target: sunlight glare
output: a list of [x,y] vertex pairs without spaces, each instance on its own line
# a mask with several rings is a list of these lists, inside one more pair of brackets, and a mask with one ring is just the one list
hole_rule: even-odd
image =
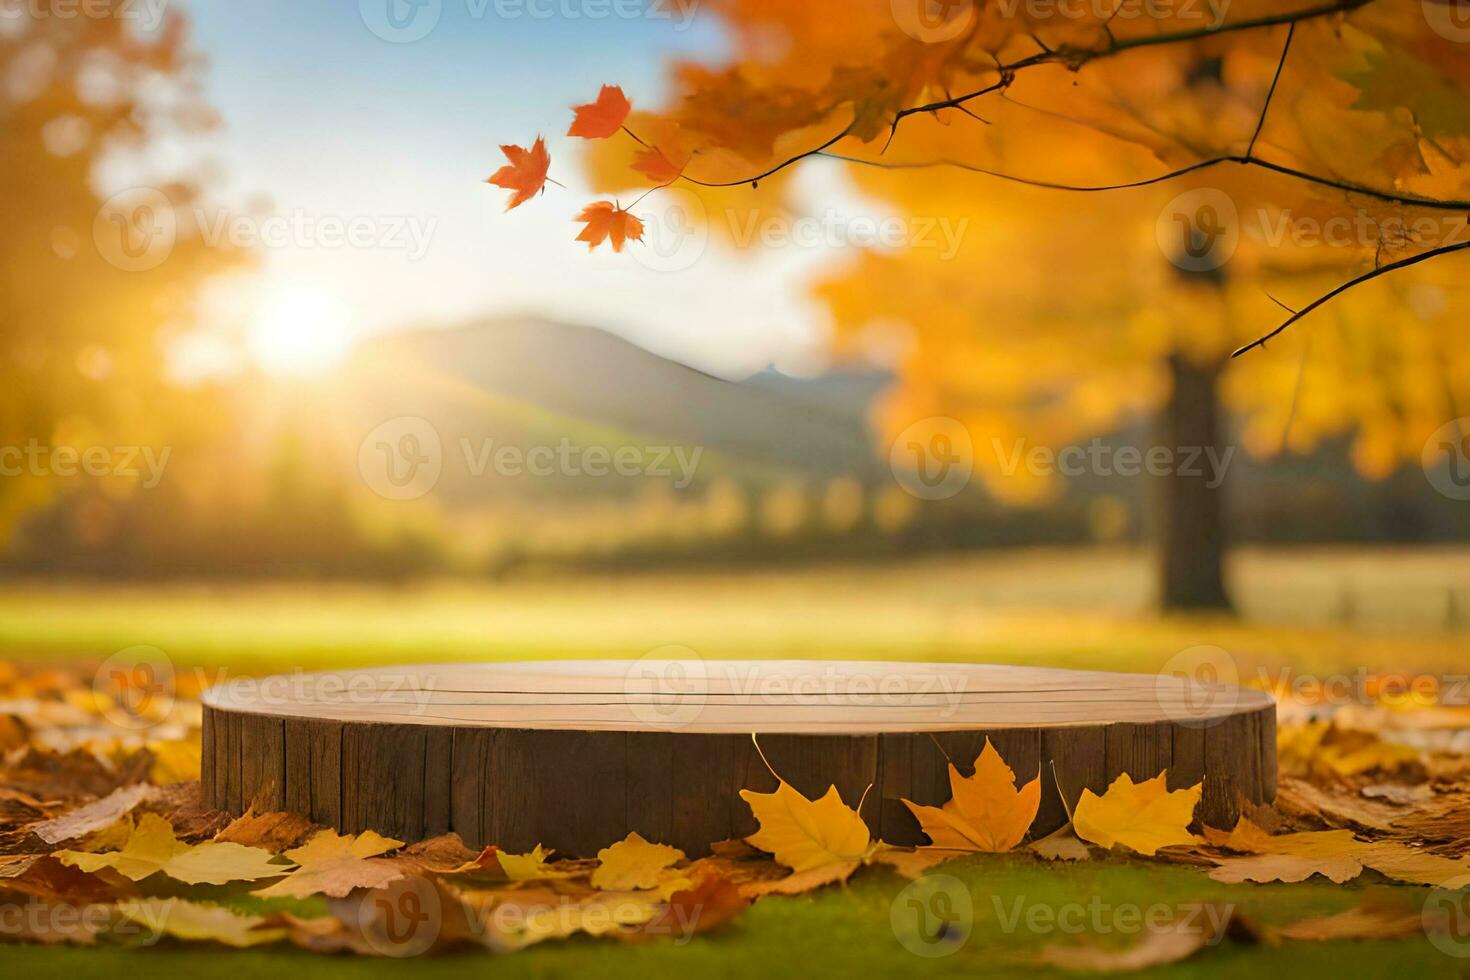
[[300,289],[288,289],[269,293],[262,302],[249,335],[249,350],[256,363],[267,373],[280,376],[300,376],[322,373],[340,364],[349,352],[350,340],[347,308],[338,298],[326,292]]

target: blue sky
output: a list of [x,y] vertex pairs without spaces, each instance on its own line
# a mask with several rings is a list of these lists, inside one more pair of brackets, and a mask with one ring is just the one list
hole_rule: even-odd
[[[642,0],[642,16],[617,18],[633,0],[416,0],[331,0],[191,0],[196,44],[208,59],[207,96],[223,117],[224,130],[206,146],[223,175],[213,197],[240,214],[252,208],[305,221],[364,219],[386,237],[394,223],[411,221],[422,233],[422,247],[390,246],[324,247],[299,239],[260,249],[259,293],[311,289],[340,303],[353,332],[452,322],[483,314],[528,312],[607,327],[663,353],[726,374],[743,374],[773,363],[795,370],[811,369],[822,335],[822,313],[806,299],[801,283],[832,257],[816,247],[734,256],[712,244],[691,266],[673,272],[602,249],[590,255],[576,242],[572,216],[588,200],[565,132],[571,104],[590,100],[602,82],[619,82],[636,102],[660,102],[664,69],[670,57],[718,58],[724,46],[717,25],[702,17],[686,23],[657,0]],[[552,176],[568,185],[512,212],[503,211],[506,193],[481,181],[502,162],[500,142],[528,144],[538,133],[546,135],[553,154]],[[433,27],[417,40],[397,42],[383,11],[392,3],[409,37]],[[813,187],[833,188],[835,170],[810,182]]]

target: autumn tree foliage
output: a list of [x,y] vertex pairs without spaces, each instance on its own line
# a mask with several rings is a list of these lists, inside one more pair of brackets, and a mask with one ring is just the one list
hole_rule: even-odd
[[[183,329],[192,292],[212,272],[233,261],[224,251],[208,249],[174,219],[200,194],[196,182],[150,169],[146,150],[158,141],[206,131],[215,120],[198,91],[198,62],[182,15],[171,11],[156,24],[143,24],[142,5],[119,0],[88,3],[85,16],[31,16],[17,7],[0,20],[0,156],[5,162],[4,219],[0,242],[0,444],[47,462],[57,446],[78,456],[84,447],[147,443],[170,418],[162,377],[161,342],[171,328]],[[0,488],[0,539],[20,515],[47,502],[61,484],[11,452]],[[124,496],[137,489],[119,477],[106,490]]]
[[[915,235],[896,248],[871,249],[815,286],[832,313],[835,346],[848,354],[896,350],[897,383],[877,411],[888,440],[929,416],[957,418],[971,434],[970,460],[988,489],[1015,502],[1039,500],[1056,490],[1048,477],[1014,465],[1013,445],[1061,446],[1153,412],[1160,446],[1222,448],[1235,440],[1261,456],[1348,438],[1360,472],[1377,478],[1420,456],[1431,433],[1462,414],[1470,380],[1470,353],[1453,341],[1470,241],[1470,27],[1452,0],[1232,0],[1220,4],[934,0],[709,0],[732,42],[729,64],[675,64],[667,105],[646,111],[613,87],[577,111],[570,134],[592,140],[591,169],[612,198],[584,211],[586,242],[640,240],[639,206],[647,194],[686,194],[715,232],[730,233],[751,214],[786,215],[799,210],[790,175],[814,156],[844,159],[857,186],[907,216],[960,228],[952,249]],[[1160,479],[1161,598],[1167,607],[1225,607],[1223,495],[1204,476]]]

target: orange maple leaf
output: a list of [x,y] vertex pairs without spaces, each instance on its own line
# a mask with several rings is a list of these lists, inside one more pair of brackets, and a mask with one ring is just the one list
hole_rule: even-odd
[[936,847],[968,851],[1003,852],[1015,848],[1027,833],[1037,813],[1040,799],[1039,776],[1017,789],[1016,776],[987,738],[970,777],[963,777],[952,763],[948,768],[952,798],[940,808],[903,801],[920,822],[922,828]]
[[682,168],[674,164],[663,151],[656,147],[650,147],[636,152],[632,169],[645,175],[656,185],[670,184],[682,174]]
[[530,149],[514,145],[502,145],[501,149],[510,163],[495,172],[486,182],[515,191],[507,205],[507,210],[513,209],[528,200],[541,190],[547,179],[550,161],[543,138],[539,137]]
[[631,110],[631,104],[619,86],[603,85],[595,102],[574,107],[575,117],[566,135],[591,139],[606,138],[618,133]]
[[610,239],[613,250],[619,253],[627,239],[641,241],[644,228],[643,221],[610,201],[599,201],[588,205],[575,219],[587,223],[582,232],[575,238],[589,243],[589,251],[606,240]]

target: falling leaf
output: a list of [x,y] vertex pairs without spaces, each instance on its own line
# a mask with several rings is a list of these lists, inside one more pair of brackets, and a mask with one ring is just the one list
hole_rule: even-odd
[[543,138],[539,137],[529,150],[516,145],[502,145],[501,150],[510,162],[487,179],[487,183],[515,191],[507,205],[507,210],[513,209],[537,194],[543,187],[547,179],[550,161]]
[[1136,784],[1125,772],[1119,776],[1101,797],[1084,788],[1073,815],[1073,827],[1080,838],[1105,848],[1120,844],[1143,855],[1153,855],[1163,846],[1194,844],[1196,839],[1187,829],[1202,793],[1202,784],[1171,792],[1167,790],[1165,773]]
[[54,844],[83,837],[111,826],[138,806],[156,795],[156,789],[146,784],[137,784],[119,788],[106,796],[63,815],[32,827],[32,832],[48,844]]
[[110,868],[136,882],[159,872],[188,884],[223,884],[231,881],[252,880],[281,875],[290,870],[288,866],[274,863],[270,852],[233,843],[213,842],[191,845],[179,841],[168,821],[154,813],[143,814],[121,850],[98,853],[69,850],[58,851],[54,856],[65,863],[89,872]]
[[597,856],[601,864],[591,875],[591,884],[598,889],[625,891],[656,888],[664,871],[686,857],[681,850],[667,845],[650,843],[637,833],[632,831],[625,839],[599,851]]
[[267,920],[260,916],[238,914],[225,907],[190,901],[178,898],[143,898],[119,902],[116,908],[124,918],[144,926],[157,936],[169,936],[188,941],[211,941],[240,948],[278,941],[286,936],[285,928],[260,928]]
[[1038,810],[1040,799],[1040,779],[1034,778],[1018,791],[1015,775],[987,738],[970,777],[963,777],[952,763],[948,767],[952,798],[941,808],[916,804],[906,799],[902,800],[919,821],[924,832],[936,847],[971,851],[1002,852],[1012,850],[1025,837]]
[[402,846],[402,842],[383,837],[370,830],[355,836],[343,836],[331,830],[322,830],[309,839],[305,845],[285,852],[284,856],[300,866],[282,880],[254,893],[259,896],[270,898],[282,897],[303,898],[318,894],[340,898],[356,888],[376,888],[403,877],[404,871],[392,861],[378,859],[378,856]]
[[773,793],[758,793],[743,788],[739,795],[750,805],[760,829],[746,839],[752,846],[771,853],[777,862],[797,872],[803,872],[831,864],[862,863],[873,850],[868,828],[856,811],[845,805],[835,785],[830,786],[826,794],[817,801],[810,801],[778,777],[778,787]]
[[613,252],[621,252],[626,240],[642,241],[644,226],[642,221],[628,211],[622,209],[610,201],[599,201],[588,205],[575,219],[585,223],[583,231],[576,236],[576,241],[586,241],[591,251],[604,241],[610,241]]
[[566,135],[591,139],[607,138],[619,132],[631,110],[631,104],[619,86],[603,85],[595,102],[574,107],[575,117]]
[[657,147],[649,147],[635,152],[632,169],[645,175],[655,185],[665,185],[671,183],[681,175],[683,169],[672,162],[664,152]]

